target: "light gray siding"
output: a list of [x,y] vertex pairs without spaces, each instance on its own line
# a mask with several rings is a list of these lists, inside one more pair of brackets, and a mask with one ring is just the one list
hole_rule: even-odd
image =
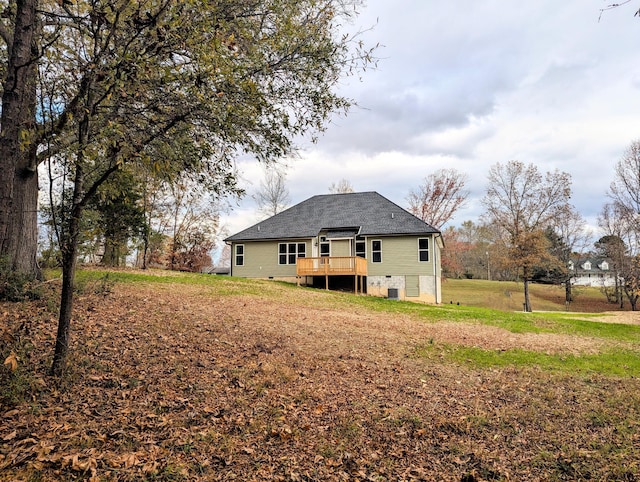
[[[366,238],[367,259],[368,263],[367,288],[368,293],[375,296],[387,296],[389,288],[399,289],[400,299],[437,303],[441,303],[441,283],[440,252],[441,242],[432,235],[421,236],[371,237]],[[250,278],[270,278],[296,282],[296,264],[279,264],[279,241],[246,241],[238,244],[244,245],[244,266],[237,266],[235,256],[232,257],[232,275]],[[349,240],[331,240],[331,256],[352,256],[353,243]],[[305,243],[306,258],[316,255],[318,238],[306,239],[286,240],[287,243]],[[382,263],[372,263],[372,240],[380,240],[382,244]],[[419,250],[419,242],[421,238],[429,238],[429,261],[420,261]],[[232,249],[235,254],[235,242]]]
[[331,256],[340,257],[346,257],[353,256],[351,245],[351,240],[347,239],[341,239],[339,240],[331,240]]
[[[251,242],[237,243],[244,245],[244,266],[237,266],[235,262],[235,255],[232,259],[232,276],[252,278],[270,278],[295,277],[296,273],[296,264],[279,264],[279,241],[263,241],[261,242]],[[307,257],[311,254],[311,240],[287,240],[291,243],[304,243]],[[235,242],[232,246],[232,252],[235,253]]]
[[[393,237],[371,238],[367,240],[368,274],[370,276],[434,275],[434,267],[433,260],[436,258],[432,252],[434,248],[433,236],[417,236],[413,237]],[[420,263],[418,251],[418,239],[429,237],[429,244],[430,250],[429,257],[429,261]],[[371,263],[371,242],[376,239],[382,240],[382,263]]]

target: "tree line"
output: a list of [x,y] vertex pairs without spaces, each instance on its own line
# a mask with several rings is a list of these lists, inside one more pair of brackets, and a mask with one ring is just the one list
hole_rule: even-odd
[[[607,192],[607,199],[597,219],[602,234],[595,243],[583,217],[571,203],[572,183],[570,174],[558,170],[542,173],[537,166],[514,160],[493,165],[488,172],[486,189],[482,202],[485,210],[478,221],[467,220],[458,227],[446,226],[468,201],[467,176],[453,168],[441,169],[426,176],[418,187],[410,190],[406,198],[408,211],[444,233],[445,247],[441,258],[444,276],[459,278],[463,277],[496,280],[518,280],[524,283],[524,310],[532,311],[528,285],[531,281],[564,285],[566,303],[572,303],[574,295],[572,282],[577,271],[571,268],[573,262],[588,255],[608,261],[614,286],[601,286],[602,290],[609,300],[623,308],[626,299],[635,312],[640,293],[640,141],[634,141],[616,165],[613,180]],[[289,202],[285,170],[265,170],[263,179],[254,197],[260,214],[265,217],[273,216],[287,207]],[[343,179],[329,186],[329,194],[354,192],[349,180]]]
[[410,191],[407,201],[411,212],[436,228],[443,229],[446,244],[442,260],[444,274],[453,277],[468,277],[501,280],[522,280],[524,288],[524,307],[527,312],[532,309],[529,297],[529,282],[536,281],[564,284],[566,303],[573,301],[571,262],[579,256],[590,255],[608,260],[615,286],[602,288],[609,300],[623,306],[626,299],[635,312],[640,294],[640,141],[633,141],[615,166],[614,178],[607,191],[607,199],[597,219],[602,235],[592,244],[591,236],[581,215],[571,203],[571,178],[568,173],[559,171],[541,173],[535,165],[516,161],[495,164],[490,168],[487,178],[488,183],[482,202],[485,211],[477,222],[466,221],[459,227],[443,227],[465,203],[469,193],[465,190],[466,176],[453,169],[444,169],[427,176],[417,189]]

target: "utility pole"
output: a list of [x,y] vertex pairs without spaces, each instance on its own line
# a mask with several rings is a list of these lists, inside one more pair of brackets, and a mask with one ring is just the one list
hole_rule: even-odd
[[490,264],[489,253],[490,252],[486,251],[487,263],[486,262],[487,268],[487,280],[491,281],[490,272]]

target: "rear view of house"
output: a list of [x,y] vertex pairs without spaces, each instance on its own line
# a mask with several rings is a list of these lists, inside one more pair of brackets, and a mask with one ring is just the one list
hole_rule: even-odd
[[342,288],[371,295],[434,303],[441,303],[441,277],[440,254],[444,242],[439,231],[376,192],[317,195],[226,239],[232,250],[231,275],[241,277],[283,280],[301,284],[336,289]]

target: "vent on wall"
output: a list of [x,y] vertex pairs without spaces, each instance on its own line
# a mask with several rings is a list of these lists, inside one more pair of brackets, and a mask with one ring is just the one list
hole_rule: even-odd
[[396,288],[388,288],[388,299],[394,300],[398,300],[399,298],[399,290]]

